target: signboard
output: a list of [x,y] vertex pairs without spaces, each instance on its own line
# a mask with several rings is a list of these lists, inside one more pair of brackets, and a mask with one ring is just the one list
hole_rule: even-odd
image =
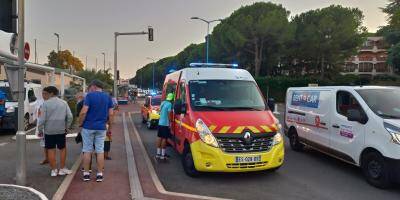
[[313,108],[317,108],[319,107],[319,103],[320,91],[294,91],[292,95],[292,100],[291,105],[296,106]]

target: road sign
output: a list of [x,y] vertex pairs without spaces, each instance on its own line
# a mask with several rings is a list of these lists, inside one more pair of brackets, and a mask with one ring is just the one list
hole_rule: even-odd
[[25,43],[24,48],[24,56],[25,60],[29,60],[30,54],[30,48],[29,43]]
[[152,27],[148,27],[148,40],[150,41],[154,41],[154,32]]

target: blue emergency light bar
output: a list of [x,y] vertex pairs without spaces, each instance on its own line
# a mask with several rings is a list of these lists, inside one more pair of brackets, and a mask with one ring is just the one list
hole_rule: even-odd
[[238,68],[239,65],[237,64],[228,64],[212,63],[190,63],[189,66],[192,67],[223,67]]

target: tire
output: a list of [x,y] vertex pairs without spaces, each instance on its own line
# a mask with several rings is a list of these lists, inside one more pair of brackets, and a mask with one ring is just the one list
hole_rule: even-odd
[[27,114],[26,116],[25,114],[24,121],[24,127],[25,131],[29,130],[30,125],[29,122],[29,114]]
[[304,145],[301,143],[300,142],[297,132],[295,129],[291,129],[289,133],[289,140],[291,149],[295,151],[299,151],[298,152],[303,150],[304,149]]
[[197,177],[201,174],[196,170],[195,165],[193,159],[193,158],[190,147],[189,145],[185,145],[185,147],[184,151],[182,155],[182,165],[185,172],[189,177]]
[[146,123],[147,130],[148,129],[150,130],[153,129],[154,127],[149,119]]
[[362,163],[361,167],[364,175],[368,183],[378,188],[385,189],[389,188],[392,184],[390,176],[390,167],[388,163],[386,162],[384,157],[378,152],[373,151],[367,153],[363,155],[362,159]]
[[144,125],[147,121],[142,114],[142,122]]

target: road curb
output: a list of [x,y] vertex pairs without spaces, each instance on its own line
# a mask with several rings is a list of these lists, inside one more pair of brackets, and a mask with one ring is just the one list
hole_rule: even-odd
[[43,200],[48,200],[48,199],[44,194],[33,188],[24,186],[9,184],[0,184],[0,187],[5,187],[18,188],[22,189],[27,190],[30,192],[34,193],[38,197]]
[[181,197],[198,199],[211,200],[229,200],[229,199],[214,197],[198,195],[174,192],[167,191],[162,184],[158,177],[156,173],[153,165],[146,150],[139,134],[131,116],[132,112],[129,112],[129,113],[128,117],[133,128],[133,130],[134,134],[137,139],[140,148],[144,154],[144,158],[147,165],[153,182],[158,192],[162,194]]
[[66,192],[73,180],[78,170],[82,160],[81,154],[75,162],[71,170],[72,170],[72,172],[71,174],[66,176],[63,181],[54,195],[53,194],[52,200],[62,200]]

